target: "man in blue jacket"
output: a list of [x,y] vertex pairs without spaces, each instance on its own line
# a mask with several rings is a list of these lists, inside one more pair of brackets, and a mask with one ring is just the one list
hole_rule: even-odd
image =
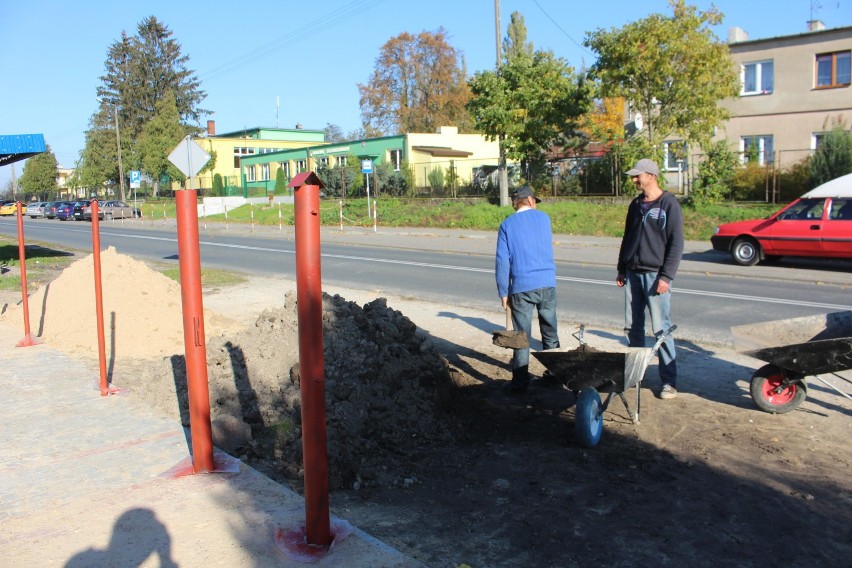
[[[630,347],[645,347],[645,310],[650,311],[652,331],[658,337],[671,326],[670,315],[671,284],[677,272],[684,248],[683,231],[683,215],[677,198],[658,186],[659,167],[651,159],[640,159],[627,174],[641,192],[629,205],[617,266],[617,286],[625,288],[625,329]],[[671,399],[677,395],[677,370],[674,340],[670,335],[659,350],[659,374],[662,386],[658,396],[662,399]]]
[[[551,220],[547,214],[536,209],[536,204],[540,202],[529,186],[525,185],[514,190],[511,195],[512,203],[515,213],[506,218],[499,227],[497,243],[495,270],[497,288],[504,310],[511,307],[514,330],[522,330],[530,339],[533,313],[537,309],[543,349],[558,348],[557,317],[556,271],[553,255]],[[510,393],[523,393],[530,383],[528,368],[530,349],[514,349],[511,366],[512,370],[512,380],[509,386]]]

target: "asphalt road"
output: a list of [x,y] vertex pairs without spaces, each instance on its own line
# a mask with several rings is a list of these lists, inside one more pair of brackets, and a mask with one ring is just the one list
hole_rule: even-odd
[[[327,227],[322,229],[322,281],[338,286],[427,300],[453,306],[473,307],[492,314],[501,311],[493,279],[494,234],[480,232],[451,230],[346,228],[342,231]],[[673,320],[679,325],[678,338],[703,343],[731,344],[730,326],[852,309],[850,262],[799,260],[785,261],[776,266],[739,267],[732,264],[725,255],[709,250],[709,243],[689,243],[675,284],[673,302]],[[555,235],[560,318],[617,333],[623,325],[623,292],[614,285],[618,239],[579,237]],[[199,221],[199,240],[203,266],[295,280],[295,241],[292,227],[256,227],[207,223]],[[178,263],[178,241],[175,220],[100,222],[100,247],[114,246],[119,252],[141,259]],[[91,223],[27,218],[24,225],[25,242],[48,244],[83,251],[92,251]],[[0,234],[16,237],[17,226],[15,218],[1,218]]]

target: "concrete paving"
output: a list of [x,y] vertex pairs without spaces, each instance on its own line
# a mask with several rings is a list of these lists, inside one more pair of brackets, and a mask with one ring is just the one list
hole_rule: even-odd
[[[305,525],[305,499],[235,459],[217,452],[216,462],[236,467],[237,473],[211,473],[176,477],[170,473],[188,464],[191,443],[185,430],[178,424],[157,416],[131,396],[99,396],[97,372],[46,345],[16,347],[24,326],[0,321],[0,381],[5,403],[0,432],[0,554],[3,566],[76,567],[182,566],[283,567],[305,566],[296,547],[278,544],[287,533],[299,534]],[[328,553],[317,557],[313,567],[415,567],[421,564],[332,515],[332,531],[336,534],[352,533],[336,542]]]

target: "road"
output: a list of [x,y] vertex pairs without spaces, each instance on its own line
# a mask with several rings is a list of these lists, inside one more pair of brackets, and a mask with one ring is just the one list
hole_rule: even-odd
[[[323,227],[322,248],[322,276],[325,284],[376,292],[377,297],[383,294],[417,298],[451,306],[474,307],[492,315],[500,311],[493,279],[493,236],[489,233],[384,229],[374,232],[363,229],[349,229],[343,232]],[[691,253],[689,246],[674,286],[673,319],[679,326],[678,339],[704,343],[731,344],[730,326],[852,309],[850,263],[817,263],[771,267],[733,267],[720,253],[703,252],[694,246]],[[556,236],[556,249],[560,319],[616,331],[623,326],[623,292],[614,285],[614,260],[617,253],[617,240]],[[209,225],[202,221],[199,227],[202,266],[295,280],[295,245],[292,227],[281,228]],[[121,253],[142,259],[177,263],[177,236],[174,220],[101,222],[101,248],[113,246]],[[26,218],[24,228],[26,241],[85,251],[92,251],[91,223]],[[0,234],[16,237],[17,227],[14,217],[0,219]]]

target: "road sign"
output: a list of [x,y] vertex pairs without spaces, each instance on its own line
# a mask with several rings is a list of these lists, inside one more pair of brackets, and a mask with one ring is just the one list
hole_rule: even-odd
[[141,181],[141,172],[137,170],[133,170],[129,172],[130,188],[139,188]]
[[361,172],[367,174],[373,173],[373,163],[371,159],[362,159],[361,162]]
[[169,161],[173,164],[187,177],[195,176],[207,163],[211,159],[210,155],[187,135],[170,154],[168,157]]

